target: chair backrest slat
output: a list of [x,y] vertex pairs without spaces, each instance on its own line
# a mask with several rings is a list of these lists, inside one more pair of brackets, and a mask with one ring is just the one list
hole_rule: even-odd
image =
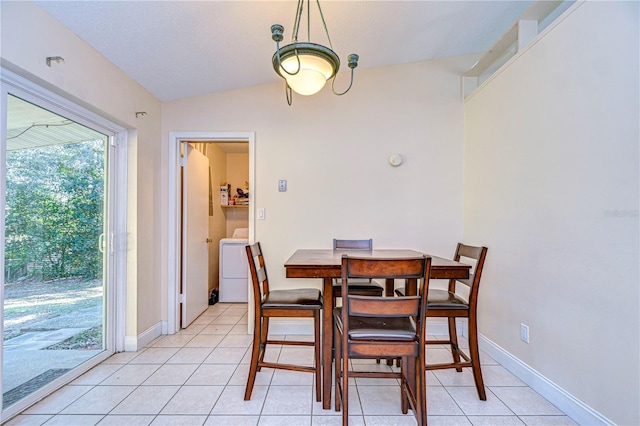
[[[356,257],[358,255],[342,254],[342,295],[347,294],[342,313],[342,318],[345,329],[348,329],[348,316],[391,317],[413,317],[417,320],[418,333],[424,334],[425,330],[426,306],[426,297],[428,290],[429,275],[431,266],[431,258],[426,256],[403,258],[388,258]],[[362,296],[348,294],[349,279],[364,277],[391,279],[404,279],[417,286],[418,296],[392,297]]]
[[355,240],[341,239],[337,239],[333,238],[333,250],[367,250],[371,251],[373,246],[372,239]]
[[450,280],[449,287],[449,291],[456,292],[455,286],[457,282],[469,287],[469,292],[468,299],[470,304],[475,304],[477,301],[477,297],[484,264],[488,249],[483,246],[470,246],[462,243],[458,243],[454,257],[454,261],[460,261],[467,264],[462,257],[472,261],[476,264],[470,269],[469,278],[466,279]]
[[263,299],[269,292],[269,286],[267,273],[261,246],[259,242],[257,242],[245,246],[253,287],[254,300],[256,312],[259,312],[259,306]]
[[386,298],[382,297],[360,296],[353,295],[348,297],[347,302],[349,305],[348,310],[350,315],[355,316],[371,316],[374,311],[376,317],[400,317],[415,316],[419,314],[420,296],[415,296]]

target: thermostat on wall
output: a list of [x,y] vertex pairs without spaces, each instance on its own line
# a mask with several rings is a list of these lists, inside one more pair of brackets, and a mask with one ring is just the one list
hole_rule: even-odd
[[392,154],[390,155],[388,160],[390,165],[396,167],[401,165],[403,161],[403,159],[401,155],[396,153],[397,154]]

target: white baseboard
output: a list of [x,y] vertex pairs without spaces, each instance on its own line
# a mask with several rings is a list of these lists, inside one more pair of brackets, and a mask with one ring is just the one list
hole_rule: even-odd
[[163,327],[166,331],[166,323],[158,322],[137,336],[125,336],[125,343],[124,350],[128,352],[131,351],[135,352],[145,347],[152,341],[161,335],[162,335]]
[[615,423],[585,404],[529,366],[481,334],[479,334],[479,343],[480,349],[490,356],[531,388],[557,407],[573,420],[579,424],[590,425],[615,425]]

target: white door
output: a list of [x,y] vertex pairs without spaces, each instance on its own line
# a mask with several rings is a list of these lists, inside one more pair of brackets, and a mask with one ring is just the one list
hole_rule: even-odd
[[207,157],[185,142],[184,147],[185,163],[183,177],[183,219],[182,282],[181,325],[184,329],[203,312],[208,308],[208,250],[209,246],[208,235],[209,185],[209,161]]

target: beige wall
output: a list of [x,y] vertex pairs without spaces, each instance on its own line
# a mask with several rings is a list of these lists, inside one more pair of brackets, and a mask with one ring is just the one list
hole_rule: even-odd
[[[483,335],[616,424],[640,425],[639,278],[638,266],[639,252],[639,129],[638,2],[586,2],[578,8],[465,103],[465,126],[464,237],[467,242],[487,244],[489,250],[481,294],[479,329]],[[530,344],[526,344],[519,339],[520,322],[530,326]]]
[[[256,238],[262,242],[271,279],[279,286],[321,285],[315,281],[285,280],[283,264],[297,247],[329,248],[333,237],[372,237],[376,247],[408,247],[450,256],[462,235],[462,183],[463,107],[460,98],[460,74],[474,62],[475,56],[414,63],[392,67],[357,70],[353,89],[343,97],[334,96],[328,89],[313,97],[294,96],[293,106],[287,106],[283,87],[281,83],[163,103],[163,149],[166,157],[169,131],[179,130],[256,132],[256,159],[255,206],[266,210],[266,221],[257,221]],[[386,158],[396,151],[404,156],[405,163],[397,168],[391,167]],[[278,193],[277,182],[280,178],[288,181],[288,192]],[[347,74],[339,74],[338,84],[347,78]]]
[[[126,335],[133,338],[143,331],[159,323],[161,312],[161,296],[158,290],[163,270],[166,266],[162,251],[167,249],[158,243],[162,218],[159,192],[163,189],[157,183],[161,180],[160,121],[160,102],[44,11],[31,2],[0,2],[1,5],[1,57],[3,66],[48,88],[129,129],[128,166],[129,186],[128,190],[127,273]],[[66,62],[48,67],[45,63],[45,57],[59,54]],[[135,111],[144,111],[148,114],[136,120]]]

